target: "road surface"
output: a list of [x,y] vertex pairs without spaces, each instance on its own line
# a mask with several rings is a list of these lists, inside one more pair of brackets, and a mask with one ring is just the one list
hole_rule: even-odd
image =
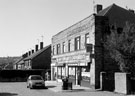
[[52,87],[55,87],[53,86],[45,86],[49,88],[41,89],[30,89],[26,87],[26,82],[10,82],[12,83],[4,82],[0,82],[0,96],[126,96],[122,94],[116,94],[112,92],[95,91],[88,91],[86,92],[82,90],[76,90],[75,92],[75,90],[71,92],[72,91],[59,92],[55,92],[49,89]]

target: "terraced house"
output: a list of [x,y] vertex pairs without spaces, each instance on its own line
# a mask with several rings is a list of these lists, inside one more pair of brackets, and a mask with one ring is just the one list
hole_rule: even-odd
[[109,58],[104,58],[105,50],[104,52],[103,44],[103,40],[105,35],[109,34],[109,29],[112,28],[112,30],[115,26],[116,30],[122,31],[122,29],[127,21],[133,23],[135,23],[135,15],[133,11],[134,10],[123,9],[125,8],[120,7],[115,4],[113,4],[108,7],[104,9],[102,9],[102,5],[96,5],[95,8],[95,13],[94,13],[73,25],[62,31],[58,33],[52,37],[52,43],[51,50],[52,48],[51,78],[53,80],[55,79],[60,80],[65,76],[69,77],[69,80],[73,82],[74,84],[84,86],[98,88],[100,87],[100,72],[103,71],[117,71],[119,70],[117,65],[109,61]]
[[[51,45],[45,46],[44,48],[43,43],[44,42],[40,42],[40,47],[37,43],[37,45],[35,45],[35,51],[33,50],[27,52],[21,56],[19,60],[16,61],[14,65],[14,69],[24,70],[28,70],[31,69],[29,70],[35,69],[33,70],[38,69],[43,69],[47,71],[48,70],[50,70],[51,58]],[[39,47],[41,48],[38,48]]]
[[41,46],[39,50],[36,48],[36,52],[35,52],[31,54],[26,58],[24,59],[25,69],[46,69],[46,70],[50,69],[51,59],[51,45],[49,45],[45,47],[43,47],[43,42],[41,42],[40,46],[41,44]]

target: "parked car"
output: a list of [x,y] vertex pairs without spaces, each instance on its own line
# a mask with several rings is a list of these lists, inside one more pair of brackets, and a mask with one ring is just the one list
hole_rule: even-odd
[[27,80],[27,88],[30,88],[31,89],[35,87],[41,87],[45,88],[45,82],[42,76],[38,75],[30,75]]

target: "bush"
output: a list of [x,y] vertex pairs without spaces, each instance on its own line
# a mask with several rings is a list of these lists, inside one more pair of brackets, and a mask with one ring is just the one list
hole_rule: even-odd
[[107,39],[104,45],[105,45],[105,46],[109,51],[111,58],[115,60],[118,64],[120,68],[121,71],[123,72],[127,72],[133,74],[135,74],[135,24],[132,24],[127,22],[125,27],[123,28],[122,32],[118,32],[118,30],[116,29],[117,28],[111,29],[111,31],[110,35],[107,36]]

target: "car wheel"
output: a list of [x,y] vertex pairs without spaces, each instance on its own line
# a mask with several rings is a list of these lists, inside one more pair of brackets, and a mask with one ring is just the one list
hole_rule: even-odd
[[27,85],[27,88],[29,88],[29,85]]
[[33,87],[34,86],[30,85],[30,89],[33,89]]
[[27,85],[27,88],[29,88],[28,82],[26,85]]

